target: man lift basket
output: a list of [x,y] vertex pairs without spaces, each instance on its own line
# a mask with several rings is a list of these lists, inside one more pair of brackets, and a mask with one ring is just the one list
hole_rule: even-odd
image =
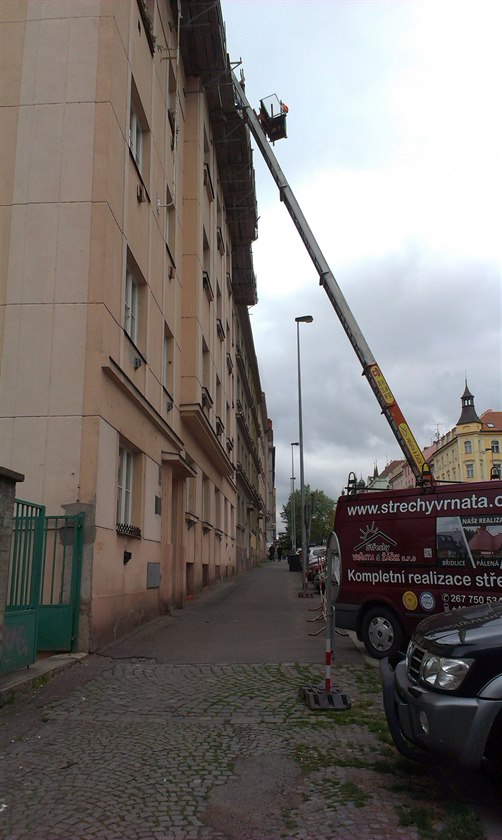
[[260,109],[257,116],[266,135],[273,144],[276,141],[287,137],[286,128],[286,117],[289,109],[287,105],[277,98],[278,95],[274,94],[260,100]]

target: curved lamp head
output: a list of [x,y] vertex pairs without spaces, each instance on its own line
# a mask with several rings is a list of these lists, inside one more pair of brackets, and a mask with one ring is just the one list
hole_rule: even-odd
[[298,323],[311,323],[313,320],[313,316],[309,315],[305,315],[303,316],[295,317],[295,322]]

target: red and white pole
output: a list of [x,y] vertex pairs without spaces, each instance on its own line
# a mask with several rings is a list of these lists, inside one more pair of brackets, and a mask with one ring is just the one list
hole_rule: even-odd
[[[331,691],[331,672],[332,650],[331,635],[329,631],[326,639],[325,662],[325,690],[328,695]],[[328,628],[330,623],[330,622],[328,614],[327,622]]]

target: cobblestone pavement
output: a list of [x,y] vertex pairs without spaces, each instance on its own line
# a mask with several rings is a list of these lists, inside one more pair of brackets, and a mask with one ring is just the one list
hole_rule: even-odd
[[[381,840],[389,838],[413,839],[423,837],[474,840],[483,836],[478,822],[453,796],[445,779],[402,762],[391,745],[382,709],[378,672],[363,659],[336,667],[336,682],[351,699],[350,710],[314,712],[307,707],[298,689],[311,685],[322,686],[323,666],[312,664],[172,664],[148,658],[103,659],[87,681],[75,679],[72,691],[57,693],[57,675],[52,691],[25,702],[36,706],[37,713],[20,727],[24,711],[15,704],[0,713],[5,714],[0,765],[0,837],[4,840],[258,840]],[[453,809],[462,811],[462,827],[470,818],[470,833],[440,834],[451,826]]]

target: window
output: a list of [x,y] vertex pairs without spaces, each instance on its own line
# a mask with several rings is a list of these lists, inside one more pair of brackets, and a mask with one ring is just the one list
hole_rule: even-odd
[[174,150],[177,138],[176,113],[177,82],[176,73],[176,67],[174,62],[170,59],[168,63],[168,120],[172,136],[171,139],[171,150]]
[[134,343],[137,344],[138,328],[139,304],[139,285],[136,277],[128,264],[126,275],[125,294],[124,329]]
[[467,463],[466,466],[466,477],[469,479],[474,478],[474,464],[472,463]]
[[203,477],[202,483],[201,516],[202,521],[208,524],[212,524],[212,508],[213,486],[207,477]]
[[500,454],[500,448],[499,441],[497,440],[492,440],[491,443],[491,447],[492,453]]
[[168,377],[169,355],[169,338],[165,330],[163,340],[162,370],[162,384],[165,389],[168,390]]
[[120,447],[119,452],[118,481],[117,506],[117,524],[124,525],[131,525],[133,479],[133,466],[134,458],[133,453],[125,448]]
[[[139,9],[144,26],[145,32],[152,55],[154,56],[156,40],[154,33],[154,26],[155,4],[154,0],[139,0]],[[138,29],[139,27],[139,21],[138,23]]]
[[212,202],[215,198],[215,193],[212,181],[210,163],[211,165],[211,149],[205,128],[204,130],[204,174],[203,179],[209,201]]
[[187,478],[185,482],[186,488],[186,496],[185,501],[186,511],[195,516],[196,510],[196,478]]
[[221,502],[222,498],[221,494],[219,490],[215,489],[215,527],[221,530]]
[[168,186],[166,184],[166,218],[165,239],[166,245],[174,267],[175,263],[175,245],[176,223],[176,217],[175,206],[173,196]]
[[142,106],[138,91],[132,78],[131,83],[130,118],[129,119],[129,148],[138,170],[144,180],[148,171],[149,155],[149,131],[146,116]]
[[131,103],[130,120],[130,128],[129,143],[132,154],[140,172],[142,172],[143,154],[143,132],[140,120]]
[[146,342],[146,320],[144,316],[145,308],[146,285],[141,272],[132,254],[128,249],[127,254],[124,296],[124,330],[136,347],[141,353]]
[[172,345],[173,337],[166,323],[164,325],[163,347],[162,360],[162,387],[169,392],[171,391],[172,383]]
[[472,452],[472,443],[470,440],[466,440],[464,443],[464,453],[467,454],[471,454]]

